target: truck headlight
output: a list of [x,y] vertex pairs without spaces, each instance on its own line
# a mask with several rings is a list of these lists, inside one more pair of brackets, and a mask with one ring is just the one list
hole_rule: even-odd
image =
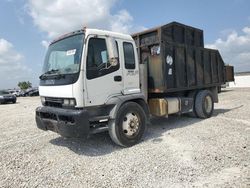
[[70,102],[69,105],[71,106],[75,106],[76,105],[75,100],[76,99],[72,99],[68,102]]
[[42,105],[43,104],[44,105],[46,101],[45,98],[46,97],[40,97]]
[[64,99],[63,104],[65,106],[75,106],[76,104],[76,103],[75,99]]
[[63,104],[63,105],[68,106],[70,102],[70,99],[64,99]]

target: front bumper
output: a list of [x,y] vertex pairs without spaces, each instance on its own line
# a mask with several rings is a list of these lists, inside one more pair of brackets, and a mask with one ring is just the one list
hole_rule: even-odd
[[89,121],[89,116],[87,111],[86,110],[66,109],[57,108],[42,106],[44,107],[38,107],[36,110],[36,123],[38,128],[46,131],[49,130],[56,132],[62,136],[65,137],[84,138],[85,136],[86,138],[89,133],[90,126]]

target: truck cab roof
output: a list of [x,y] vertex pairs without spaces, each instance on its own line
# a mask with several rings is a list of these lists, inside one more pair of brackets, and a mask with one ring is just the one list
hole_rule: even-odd
[[123,39],[131,41],[133,41],[133,37],[132,39],[131,35],[125,34],[120,33],[111,31],[96,29],[91,29],[87,28],[85,32],[86,35],[104,35],[111,36],[117,38]]
[[50,43],[52,44],[58,41],[71,36],[83,33],[87,36],[90,35],[98,35],[111,36],[115,38],[123,39],[129,41],[133,41],[133,37],[132,39],[131,35],[119,33],[117,32],[110,31],[98,29],[84,28],[85,29],[78,30],[68,33],[62,35],[57,38]]

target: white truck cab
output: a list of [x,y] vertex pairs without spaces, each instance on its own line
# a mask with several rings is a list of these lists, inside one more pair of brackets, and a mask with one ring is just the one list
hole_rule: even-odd
[[[146,96],[141,87],[143,85],[140,81],[140,75],[138,58],[135,43],[132,36],[108,31],[93,29],[84,29],[64,35],[51,43],[47,52],[43,68],[43,73],[40,77],[40,82],[39,91],[43,106],[36,109],[36,121],[39,128],[45,130],[52,130],[66,137],[82,137],[92,133],[108,130],[113,140],[119,145],[128,146],[132,145],[140,139],[145,128],[146,114],[148,111],[146,103]],[[122,117],[124,122],[120,122],[123,135],[117,135],[121,130],[116,130],[117,121],[122,121],[117,117],[117,113],[121,113],[121,106],[129,101],[126,105],[135,106],[135,110],[125,110],[126,114]],[[140,127],[139,124],[145,124]]]

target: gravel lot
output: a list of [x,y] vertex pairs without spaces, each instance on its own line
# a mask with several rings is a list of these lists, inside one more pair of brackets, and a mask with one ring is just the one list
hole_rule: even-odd
[[203,120],[182,116],[174,116],[167,119],[155,119],[149,127],[143,142],[131,148],[121,148],[113,144],[107,133],[92,136],[87,140],[64,139],[55,133],[42,131],[36,128],[35,119],[35,108],[40,105],[39,97],[27,98],[18,98],[17,104],[0,105],[0,187],[250,187],[250,152],[249,148],[250,128],[250,89],[239,89],[227,90],[219,95],[220,103],[215,105],[215,112],[212,118]]

